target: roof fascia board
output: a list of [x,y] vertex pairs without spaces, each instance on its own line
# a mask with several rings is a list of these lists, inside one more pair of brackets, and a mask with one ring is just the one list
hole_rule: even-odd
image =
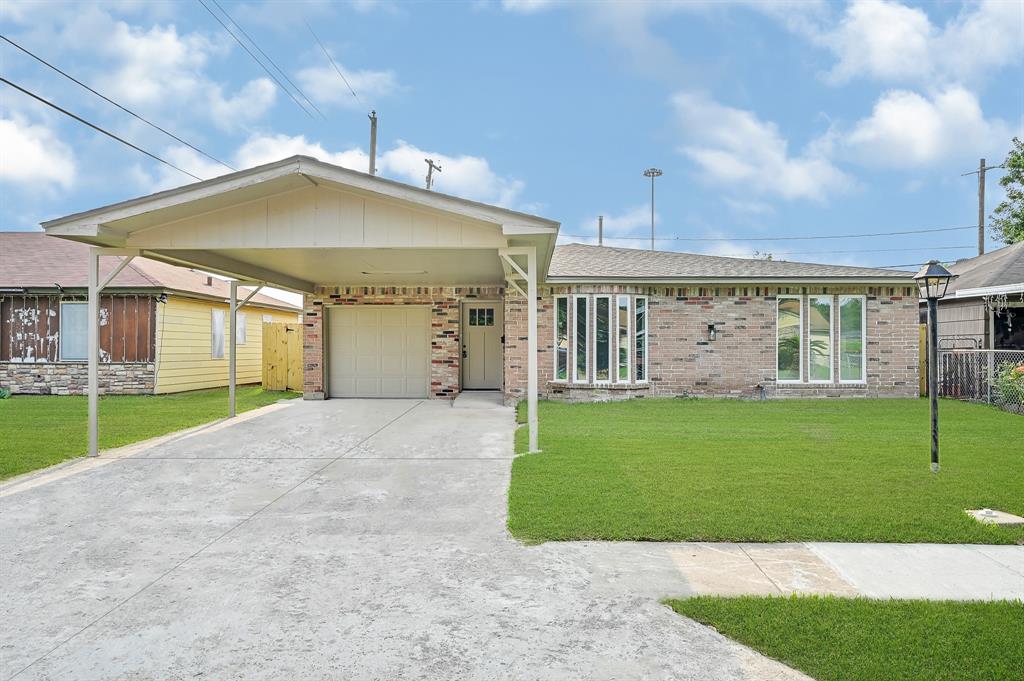
[[[300,172],[298,159],[293,157],[281,161],[195,183],[118,203],[42,222],[42,226],[49,234],[72,235],[72,230],[86,228],[89,224],[96,225],[194,201],[239,189],[287,175]],[[92,236],[96,234],[82,234]]]
[[914,281],[912,275],[889,279],[883,279],[868,277],[824,277],[812,278],[802,277],[798,278],[776,277],[714,277],[692,278],[608,277],[547,277],[546,284],[602,284],[606,283],[645,284],[723,284],[732,283],[755,284],[791,284],[798,285],[829,284],[849,284],[912,285]]
[[994,286],[973,288],[958,290],[954,292],[954,298],[968,298],[1017,293],[1024,292],[1024,282]]

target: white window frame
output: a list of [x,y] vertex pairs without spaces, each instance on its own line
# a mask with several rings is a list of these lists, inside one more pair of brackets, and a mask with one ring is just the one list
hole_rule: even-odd
[[[211,360],[224,359],[225,353],[224,347],[227,334],[226,323],[225,318],[226,310],[218,308],[211,308]],[[217,328],[218,316],[220,324],[220,341],[219,348],[216,343],[218,333]]]
[[[77,362],[88,361],[89,352],[87,346],[84,354],[80,357],[67,358],[64,354],[64,311],[66,306],[78,306],[88,308],[88,302],[64,301],[60,301],[60,308],[59,333],[60,334],[58,347],[59,351],[60,361],[65,362]],[[86,313],[86,342],[88,345],[88,325],[90,322],[88,318],[88,313]]]
[[633,372],[630,377],[634,381],[638,384],[645,384],[649,382],[650,376],[649,339],[651,325],[650,302],[648,296],[633,296],[632,318],[631,322],[634,326],[630,337],[631,341],[631,346],[630,351],[635,353],[636,343],[636,335],[637,331],[635,325],[637,302],[642,300],[644,303],[644,312],[645,318],[643,344],[643,378],[638,380],[635,376],[635,370],[640,366],[640,362],[634,360],[631,367]]
[[236,326],[235,335],[236,333],[236,345],[246,345],[247,330],[246,313],[237,312],[235,316]]
[[[593,384],[598,385],[604,385],[612,383],[617,369],[617,358],[614,364],[615,368],[613,372],[613,349],[615,345],[614,334],[613,311],[618,311],[612,304],[614,297],[609,294],[593,295],[592,302],[593,307],[592,320],[592,333],[588,343],[593,343],[591,348],[593,360]],[[598,301],[602,299],[608,301],[608,379],[597,379],[598,364],[597,337],[597,324],[598,318],[597,309]]]
[[[776,356],[775,368],[776,372],[776,383],[789,385],[803,383],[804,381],[804,340],[803,336],[804,326],[804,304],[802,295],[781,294],[776,296],[776,342],[775,344]],[[779,307],[782,300],[797,300],[800,313],[798,325],[798,351],[799,355],[798,364],[799,377],[796,379],[783,379],[779,378],[779,369],[778,364],[779,356],[778,349],[779,331],[780,327],[779,320]]]
[[[867,304],[866,295],[839,295],[837,303],[836,327],[838,331],[836,338],[837,347],[841,340],[841,334],[842,330],[841,321],[841,310],[843,301],[851,299],[861,299],[861,332],[862,336],[861,363],[861,378],[857,379],[842,379],[842,370],[841,366],[838,374],[839,384],[853,384],[862,385],[867,383],[867,346],[868,346],[866,334]],[[837,350],[837,356],[841,363],[841,352]]]
[[[615,325],[614,381],[618,383],[630,383],[632,379],[632,366],[631,355],[636,342],[632,332],[633,322],[633,309],[630,296],[625,294],[617,294],[613,297],[615,302],[614,311]],[[621,351],[619,344],[621,335],[619,325],[619,301],[624,298],[626,302],[626,379],[620,379],[619,370],[619,355]]]
[[[834,348],[837,341],[835,336],[836,320],[835,316],[836,310],[834,296],[828,295],[808,295],[807,300],[807,333],[808,383],[817,384],[829,384],[834,383],[835,375],[835,356]],[[828,302],[829,308],[829,326],[828,359],[829,375],[828,379],[820,379],[816,380],[811,378],[811,360],[812,354],[810,344],[812,340],[811,333],[811,322],[810,311],[811,301],[824,300]]]
[[[591,342],[590,331],[590,320],[592,313],[592,307],[589,302],[589,295],[573,295],[572,316],[572,331],[571,356],[572,360],[571,375],[571,382],[577,384],[589,384],[591,372],[590,353]],[[584,325],[586,332],[585,347],[585,363],[586,375],[584,380],[580,380],[577,375],[577,355],[578,341],[577,331],[578,303],[581,299],[586,302],[586,318]]]
[[[561,383],[565,383],[569,382],[573,372],[574,367],[571,362],[573,345],[575,338],[571,335],[572,323],[572,307],[570,304],[568,295],[554,296],[553,321],[553,368],[552,378],[553,382]],[[564,379],[558,378],[558,307],[560,301],[564,301],[566,308],[566,333],[568,346],[566,349],[566,376]]]

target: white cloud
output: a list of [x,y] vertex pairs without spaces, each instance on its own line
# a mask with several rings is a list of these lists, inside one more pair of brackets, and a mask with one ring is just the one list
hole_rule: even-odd
[[[318,103],[329,104],[351,109],[362,109],[366,107],[354,98],[348,88],[330,64],[306,68],[298,72],[297,79],[301,88]],[[365,101],[375,101],[392,94],[399,89],[398,80],[393,71],[377,71],[369,70],[351,71],[338,62],[338,66],[353,89]]]
[[224,97],[221,86],[211,83],[206,88],[209,99],[209,109],[213,123],[222,129],[233,130],[242,122],[248,122],[258,119],[273,105],[276,95],[276,86],[268,78],[260,78],[247,82],[235,95]]
[[23,184],[41,184],[47,187],[58,186],[68,190],[74,185],[76,177],[76,161],[72,149],[58,138],[51,129],[43,125],[32,123],[18,114],[14,114],[9,118],[0,119],[0,175],[2,181]]
[[382,173],[416,185],[423,185],[427,167],[423,159],[431,158],[442,166],[442,172],[435,173],[434,190],[501,206],[511,206],[517,201],[525,186],[522,181],[497,174],[490,166],[487,160],[481,157],[466,155],[454,156],[423,150],[399,139],[396,147],[381,154],[377,164]]
[[293,136],[278,134],[276,135],[258,135],[251,137],[240,147],[235,156],[237,168],[243,169],[280,160],[295,155],[305,155],[314,157],[322,161],[355,170],[364,171],[368,170],[368,155],[358,148],[337,152],[330,152],[317,142],[310,142],[303,135]]
[[842,141],[843,149],[864,164],[893,167],[911,167],[929,164],[961,154],[973,157],[1003,149],[1014,133],[1009,125],[998,119],[986,120],[976,96],[963,88],[954,86],[946,89],[929,98],[915,92],[895,90],[884,93],[876,103],[870,116],[858,122]]
[[545,10],[555,5],[555,0],[502,0],[501,4],[503,9],[510,12],[526,14],[533,13]]
[[816,142],[808,145],[802,153],[795,155],[790,154],[787,141],[783,138],[775,124],[761,120],[752,112],[725,106],[702,94],[682,92],[672,98],[678,121],[687,138],[680,151],[700,166],[703,176],[714,182],[735,187],[746,196],[752,194],[794,199],[824,200],[829,194],[850,190],[854,182],[834,165],[822,151],[826,145]]
[[[636,237],[650,237],[651,212],[649,204],[640,204],[617,214],[608,212],[603,213],[603,238],[607,244],[623,247],[640,246],[647,243]],[[588,236],[576,237],[559,235],[558,243],[598,243],[597,232],[597,217],[596,216],[574,229],[565,232]],[[656,225],[660,224],[660,216],[656,211],[655,216]]]
[[1024,41],[1020,38],[1024,23],[1024,3],[1003,0],[991,0],[967,7],[956,17],[941,27],[934,25],[924,10],[885,0],[859,0],[850,4],[838,25],[833,30],[809,29],[810,37],[817,43],[830,49],[839,60],[827,76],[831,81],[841,83],[857,77],[869,77],[888,82],[909,82],[939,84],[951,82],[969,82],[1003,66],[1019,62],[1024,54]]

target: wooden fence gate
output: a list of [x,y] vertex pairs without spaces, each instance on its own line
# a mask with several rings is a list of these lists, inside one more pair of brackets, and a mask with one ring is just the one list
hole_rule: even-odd
[[298,323],[264,322],[262,328],[262,385],[265,390],[281,391],[288,390],[301,392],[303,387],[303,366],[302,362],[303,350],[302,325]]

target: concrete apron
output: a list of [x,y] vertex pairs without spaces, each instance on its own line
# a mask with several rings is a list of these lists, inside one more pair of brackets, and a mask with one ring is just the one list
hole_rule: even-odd
[[[295,403],[255,418],[169,440],[101,466],[66,467],[0,499],[0,550],[4,587],[0,592],[0,678],[37,679],[338,679],[803,679],[807,678],[665,608],[655,597],[692,593],[681,576],[664,592],[639,587],[646,567],[601,559],[608,549],[560,544],[525,547],[508,536],[505,524],[514,425],[511,409],[442,402],[339,400]],[[632,544],[621,555],[632,560]]]

